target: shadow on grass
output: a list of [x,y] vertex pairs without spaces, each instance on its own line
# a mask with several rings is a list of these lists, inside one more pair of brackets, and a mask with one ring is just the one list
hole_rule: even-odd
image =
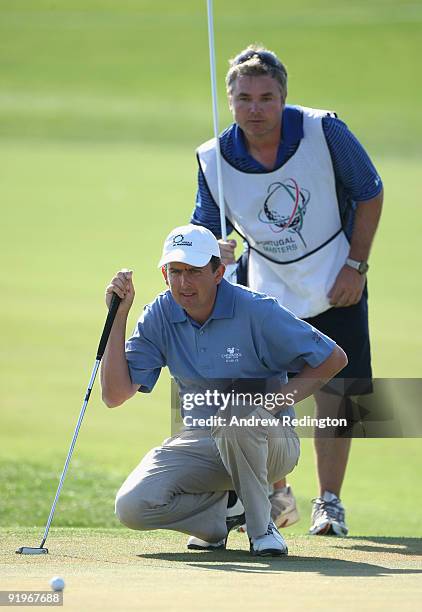
[[[310,556],[290,555],[286,557],[252,557],[248,551],[233,550],[219,551],[159,553],[137,554],[142,559],[146,558],[185,564],[189,566],[202,569],[254,574],[259,573],[304,572],[314,573],[323,576],[337,576],[378,577],[392,575],[399,575],[422,574],[422,569],[384,567],[381,563],[390,561],[384,556],[389,553],[405,557],[421,555],[422,549],[422,540],[417,538],[399,538],[362,537],[335,540],[331,538],[327,550],[327,556]],[[365,553],[365,561],[333,558],[329,556],[331,547],[335,549],[344,549],[345,553],[349,551]]]
[[[349,537],[345,540],[333,540],[332,545],[334,548],[352,550],[370,553],[382,553],[386,554],[391,553],[406,556],[422,556],[422,538],[377,537],[365,536],[357,537]],[[356,540],[356,544],[344,544],[344,542],[352,542]]]

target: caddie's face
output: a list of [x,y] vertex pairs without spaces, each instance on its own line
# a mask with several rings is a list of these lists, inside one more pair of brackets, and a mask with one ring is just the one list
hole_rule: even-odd
[[229,97],[229,105],[236,123],[241,127],[247,138],[254,139],[267,136],[273,133],[279,135],[281,126],[281,116],[284,103],[278,82],[273,77],[262,75],[264,76],[240,76],[234,81],[232,93]]
[[175,301],[195,320],[202,324],[207,320],[213,310],[218,284],[220,283],[224,273],[224,267],[222,264],[214,273],[209,262],[205,267],[195,267],[187,264],[176,262],[172,262],[162,268],[163,275]]

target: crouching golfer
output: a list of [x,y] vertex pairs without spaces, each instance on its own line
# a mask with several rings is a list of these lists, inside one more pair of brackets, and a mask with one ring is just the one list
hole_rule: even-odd
[[[345,354],[333,341],[279,305],[276,300],[224,280],[218,242],[211,232],[200,226],[189,225],[175,228],[165,240],[162,257],[159,263],[168,289],[145,307],[132,336],[125,345],[126,320],[135,295],[131,271],[119,271],[106,289],[106,304],[110,304],[113,291],[122,298],[102,363],[101,380],[103,400],[109,408],[119,406],[136,393],[152,391],[162,367],[167,366],[178,385],[182,396],[188,390],[209,388],[211,381],[252,379],[264,382],[277,380],[280,392],[286,397],[295,390],[296,402],[310,395],[344,367],[347,361]],[[271,519],[267,485],[281,479],[293,470],[299,458],[299,442],[294,430],[279,419],[270,418],[278,424],[268,425],[268,417],[275,417],[262,405],[248,405],[247,414],[255,418],[253,426],[232,426],[221,418],[206,426],[213,414],[224,415],[223,406],[217,402],[211,408],[198,401],[189,412],[183,431],[148,453],[123,484],[116,496],[116,515],[127,527],[138,530],[169,529],[191,534],[187,547],[198,549],[225,548],[229,530],[246,521],[251,550],[254,555],[287,555],[287,546]],[[299,372],[296,377],[287,384],[287,371]]]

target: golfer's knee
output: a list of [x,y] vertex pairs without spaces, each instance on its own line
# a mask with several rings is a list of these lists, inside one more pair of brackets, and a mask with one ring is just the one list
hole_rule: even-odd
[[132,493],[127,493],[123,494],[117,494],[115,502],[115,513],[122,524],[131,529],[140,530],[147,530],[151,528],[147,523],[146,516],[147,505],[143,499],[139,495],[135,495]]
[[164,490],[159,488],[156,483],[146,482],[131,490],[125,490],[124,484],[117,494],[115,504],[115,512],[120,521],[126,526],[132,529],[141,530],[155,529],[160,523],[161,516],[165,513],[167,506],[167,496]]
[[138,514],[136,510],[136,505],[130,495],[117,495],[115,502],[115,513],[120,522],[126,526],[132,529],[139,529],[140,522],[138,519]]

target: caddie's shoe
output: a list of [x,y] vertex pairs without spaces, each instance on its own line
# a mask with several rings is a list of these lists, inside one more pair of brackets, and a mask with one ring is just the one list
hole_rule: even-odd
[[288,486],[283,489],[276,489],[269,497],[271,504],[271,517],[275,524],[279,528],[284,528],[294,524],[299,521],[299,513],[297,508],[296,501],[290,486]]
[[215,543],[208,542],[195,537],[196,536],[190,536],[186,547],[191,550],[202,550],[206,551],[221,550],[226,548],[227,541],[230,531],[245,523],[245,514],[243,506],[240,500],[234,491],[229,491],[228,504],[226,516],[226,521],[227,533],[226,538]]
[[270,521],[266,533],[262,536],[250,538],[250,551],[253,556],[282,556],[288,554],[288,548],[286,543],[276,527],[273,521]]
[[[288,484],[284,489],[276,489],[269,497],[271,504],[271,517],[278,529],[279,528],[284,528],[294,524],[299,521],[300,516],[297,507],[295,498],[291,488]],[[245,523],[238,528],[238,532],[247,532],[247,527]]]
[[313,500],[313,507],[311,520],[312,524],[309,533],[312,535],[325,535],[346,536],[348,533],[348,529],[345,523],[345,510],[339,498],[334,494],[326,490],[322,496]]

